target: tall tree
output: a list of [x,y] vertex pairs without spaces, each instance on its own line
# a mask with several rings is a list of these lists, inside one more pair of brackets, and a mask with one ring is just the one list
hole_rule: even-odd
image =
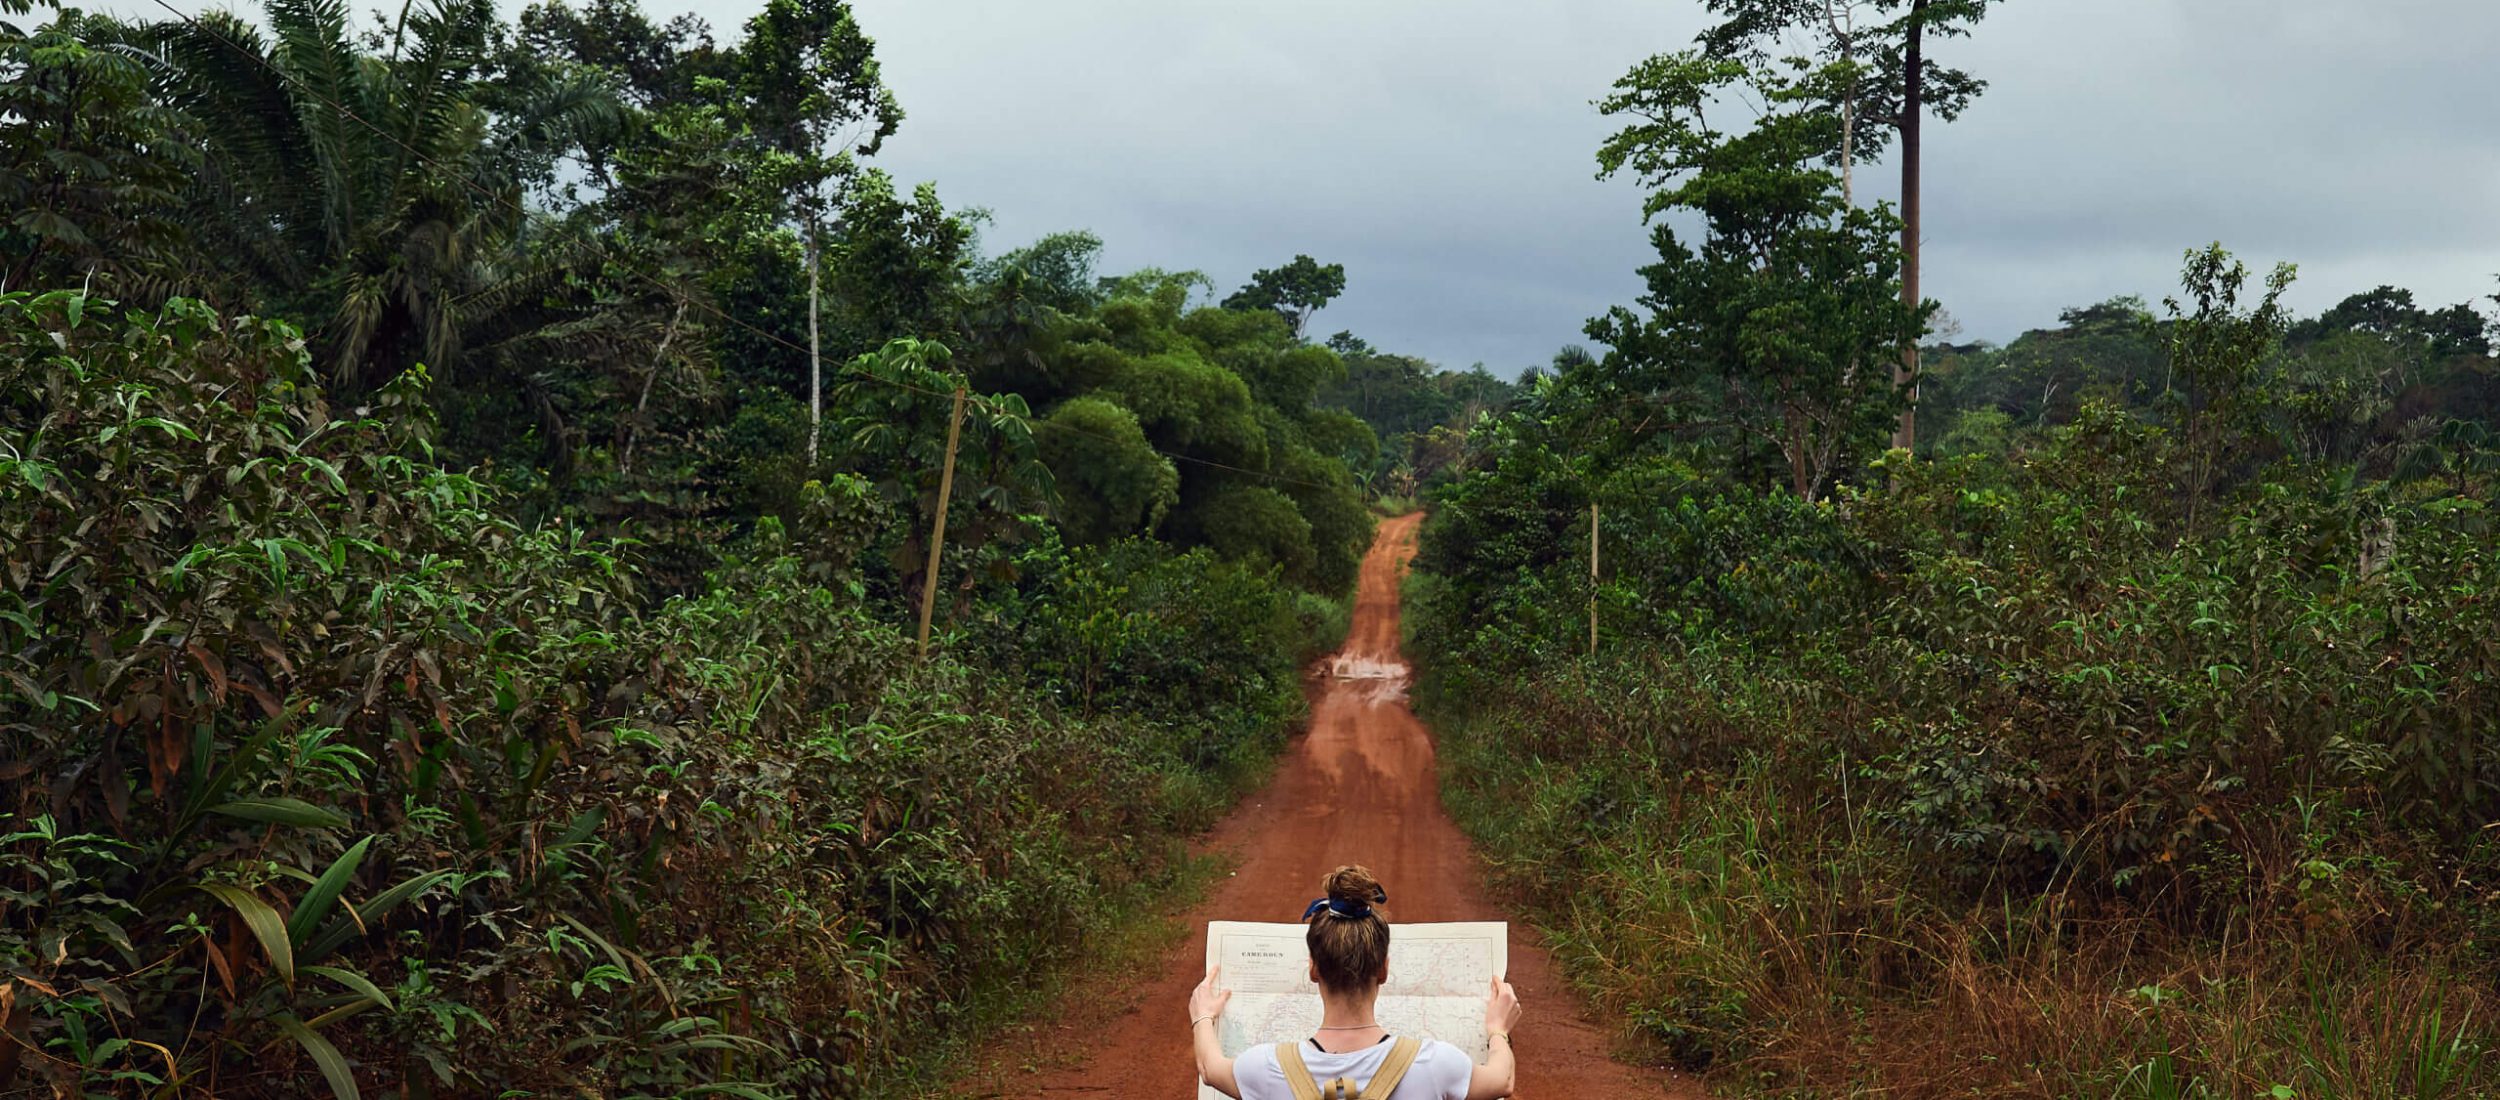
[[816,460],[823,419],[821,270],[823,225],[833,184],[852,175],[855,156],[871,156],[901,123],[902,110],[882,82],[872,40],[861,30],[847,0],[773,0],[746,24],[747,37],[739,59],[739,89],[750,112],[750,126],[774,150],[787,158],[792,204],[801,224],[809,286],[809,435],[805,449],[811,466]]
[[[1902,137],[1902,292],[1904,304],[1914,308],[1921,301],[1922,163],[1923,118],[1932,103],[1937,116],[1950,120],[1984,85],[1955,70],[1935,70],[1925,58],[1925,43],[1930,31],[1941,37],[1964,36],[1996,0],[1885,0],[1889,7],[1907,6],[1895,24],[1902,46],[1899,69],[1901,92],[1899,126]],[[1914,449],[1916,440],[1916,404],[1920,354],[1917,338],[1903,342],[1896,382],[1909,391],[1910,404],[1902,410],[1893,439],[1894,448]]]
[[[1761,59],[1797,31],[1813,38],[1817,55],[1831,66],[1821,88],[1840,114],[1844,137],[1836,147],[1846,195],[1850,196],[1854,160],[1879,152],[1896,131],[1902,141],[1901,287],[1904,304],[1916,309],[1921,299],[1920,236],[1922,229],[1922,122],[1928,113],[1949,121],[1957,116],[1986,86],[1966,72],[1934,64],[1926,55],[1927,38],[1965,36],[1997,0],[1708,0],[1710,8],[1726,18],[1699,38],[1713,56]],[[1894,380],[1912,397],[1895,427],[1893,446],[1906,449],[1915,447],[1919,351],[1916,337],[1902,343]],[[1860,23],[1859,12],[1867,9],[1894,16],[1886,21]],[[1861,129],[1861,121],[1891,123]]]
[[365,54],[354,41],[344,0],[270,0],[264,12],[268,35],[238,17],[220,13],[163,28],[168,55],[179,70],[175,102],[203,127],[210,153],[191,189],[191,220],[200,245],[247,282],[259,308],[309,321],[335,378],[358,387],[377,385],[418,361],[445,373],[473,363],[492,367],[496,347],[544,327],[546,304],[579,265],[579,255],[532,240],[521,180],[523,169],[616,124],[619,105],[599,83],[561,72],[534,86],[500,88],[490,110],[479,87],[496,15],[487,0],[442,0],[406,11],[382,57]]
[[1320,264],[1309,256],[1299,254],[1282,267],[1255,272],[1251,280],[1222,303],[1226,309],[1272,310],[1284,319],[1295,336],[1300,338],[1310,316],[1343,293],[1346,285],[1345,270],[1341,264]]
[[[1840,474],[1863,459],[1907,394],[1866,364],[1916,334],[1933,306],[1900,302],[1896,283],[1899,255],[1887,236],[1897,225],[1886,209],[1858,209],[1843,202],[1831,170],[1841,133],[1838,114],[1819,94],[1818,70],[1802,60],[1767,64],[1714,56],[1698,50],[1650,58],[1620,81],[1600,110],[1634,120],[1600,149],[1601,175],[1629,172],[1654,189],[1644,208],[1650,216],[1676,209],[1700,215],[1704,236],[1695,248],[1662,222],[1652,234],[1661,260],[1644,269],[1646,318],[1622,307],[1591,323],[1590,334],[1614,349],[1586,378],[1623,398],[1606,404],[1648,407],[1628,430],[1636,436],[1678,423],[1700,429],[1730,429],[1775,451],[1791,492],[1808,501],[1820,497]],[[1766,108],[1744,131],[1722,131],[1707,118],[1714,105],[1742,98]]]

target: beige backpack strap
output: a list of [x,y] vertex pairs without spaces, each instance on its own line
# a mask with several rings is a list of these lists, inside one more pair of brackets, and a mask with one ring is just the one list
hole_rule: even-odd
[[1321,1100],[1321,1093],[1318,1085],[1309,1071],[1295,1042],[1280,1042],[1274,1045],[1276,1059],[1295,1100]]
[[1362,1091],[1359,1100],[1387,1100],[1418,1056],[1422,1043],[1418,1037],[1407,1036],[1396,1039],[1380,1070]]

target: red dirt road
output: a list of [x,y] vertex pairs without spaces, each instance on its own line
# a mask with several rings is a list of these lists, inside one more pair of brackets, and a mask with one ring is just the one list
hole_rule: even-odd
[[[1323,873],[1343,863],[1367,864],[1385,884],[1392,921],[1438,922],[1510,919],[1484,891],[1480,863],[1440,804],[1432,738],[1404,701],[1399,639],[1399,580],[1414,551],[1419,515],[1384,521],[1364,563],[1349,638],[1314,697],[1311,732],[1292,746],[1272,783],[1217,827],[1209,845],[1239,858],[1238,869],[1189,914],[1190,937],[1163,958],[1122,1015],[1060,1027],[1063,1034],[1030,1036],[1035,1051],[992,1050],[993,1078],[966,1086],[986,1095],[1094,1094],[1186,1100],[1197,1086],[1185,1013],[1188,994],[1202,976],[1205,922],[1212,919],[1292,921],[1315,893]],[[1692,1081],[1610,1060],[1607,1034],[1583,1019],[1583,1006],[1559,977],[1533,931],[1514,921],[1509,938],[1510,975],[1527,1012],[1513,1040],[1521,1063],[1519,1097],[1700,1097]]]

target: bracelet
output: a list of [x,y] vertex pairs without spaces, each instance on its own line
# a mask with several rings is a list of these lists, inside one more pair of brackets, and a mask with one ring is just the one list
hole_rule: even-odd
[[1190,1026],[1194,1029],[1198,1024],[1214,1020],[1221,1014],[1210,1014],[1193,1018]]
[[1507,1040],[1510,1036],[1508,1032],[1497,1032],[1487,1031],[1488,1039],[1497,1038]]

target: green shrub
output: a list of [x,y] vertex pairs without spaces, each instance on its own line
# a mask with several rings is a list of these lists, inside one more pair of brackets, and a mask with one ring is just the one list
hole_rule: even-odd
[[[1074,707],[1014,674],[948,657],[920,665],[885,610],[862,602],[855,566],[881,521],[874,494],[854,480],[796,487],[797,511],[728,553],[699,594],[645,607],[620,544],[508,519],[493,489],[431,462],[420,371],[353,411],[327,405],[293,329],[184,302],[120,317],[76,294],[0,295],[0,894],[0,1024],[27,1044],[0,1044],[0,1077],[27,1071],[65,1093],[290,1095],[375,1088],[407,1093],[849,1095],[958,1030],[994,995],[1073,949],[1114,899],[1156,883],[1225,784],[1280,736],[1302,627],[1269,576],[1193,555],[1089,566],[1140,635],[1117,644],[1096,698]],[[1091,625],[1056,623],[1000,655],[1030,668],[1072,667]],[[1218,684],[1204,706],[1177,685]]]
[[[2284,444],[2262,358],[2265,316],[2218,309],[2176,325],[2183,370],[2202,389],[2160,419],[2089,401],[2061,425],[2020,434],[2012,454],[1974,453],[1876,470],[1882,481],[1813,505],[1709,473],[1709,452],[1645,440],[1605,471],[1553,447],[1539,424],[1496,424],[1489,461],[1439,492],[1408,594],[1424,704],[1443,732],[1450,805],[1557,930],[1566,961],[1644,1035],[1690,1066],[1737,1060],[1783,1084],[1874,1092],[2097,1095],[2146,1089],[2226,1095],[2398,1095],[2378,1085],[2436,1062],[2442,1096],[2489,1088],[2490,996],[2500,915],[2483,884],[2500,871],[2500,613],[2500,539],[2486,485],[2469,475],[2386,483]],[[2158,1013],[2110,998],[2191,980],[2201,989],[2194,1008]],[[1603,575],[1588,579],[1590,505],[1599,507]],[[2291,1027],[2283,1003],[2297,993],[2319,1003]]]

